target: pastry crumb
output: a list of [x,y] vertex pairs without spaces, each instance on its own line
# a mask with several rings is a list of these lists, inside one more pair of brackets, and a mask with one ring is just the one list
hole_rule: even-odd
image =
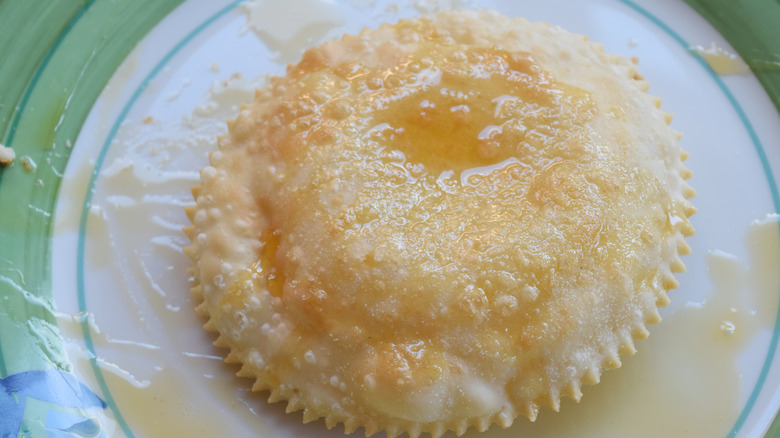
[[35,162],[29,157],[24,155],[21,159],[21,163],[24,170],[28,172],[32,172],[36,170],[37,166]]
[[0,144],[0,165],[7,166],[11,165],[15,158],[15,153],[13,149]]

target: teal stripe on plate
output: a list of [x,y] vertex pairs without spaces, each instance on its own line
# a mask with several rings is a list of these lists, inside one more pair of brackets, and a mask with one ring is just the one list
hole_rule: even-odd
[[[699,63],[709,75],[728,99],[749,135],[754,149],[760,160],[762,168],[770,190],[774,207],[776,213],[780,213],[780,194],[765,151],[750,121],[739,103],[720,77],[710,67],[703,58],[693,53]],[[753,389],[743,409],[727,437],[735,437],[740,431],[755,405],[757,399],[762,390],[774,359],[780,334],[780,305],[776,312],[775,322],[769,348],[756,384]],[[630,0],[619,0],[645,17],[670,36],[687,51],[690,46],[682,37],[664,22]]]
[[[89,182],[81,215],[77,253],[77,289],[79,310],[83,312],[88,311],[84,282],[84,257],[87,221],[96,181],[111,145],[121,125],[137,100],[151,82],[163,69],[190,41],[220,18],[237,7],[243,0],[236,0],[201,23],[173,47],[155,66],[134,92],[115,121],[98,157]],[[82,332],[86,347],[90,353],[92,369],[96,377],[97,382],[109,408],[113,413],[124,434],[128,437],[136,437],[120,411],[106,382],[102,371],[97,363],[97,354],[95,350],[88,321],[84,320],[81,324]]]

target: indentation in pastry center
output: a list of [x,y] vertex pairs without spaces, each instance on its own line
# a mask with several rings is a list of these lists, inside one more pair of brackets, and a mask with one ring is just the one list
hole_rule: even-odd
[[430,174],[436,175],[446,171],[460,172],[474,168],[495,165],[510,159],[533,155],[560,141],[560,136],[588,118],[589,98],[584,91],[558,83],[526,53],[510,53],[499,49],[485,48],[465,52],[454,49],[420,50],[384,77],[384,93],[377,93],[371,118],[373,138],[388,151],[401,151],[407,163],[423,165]]

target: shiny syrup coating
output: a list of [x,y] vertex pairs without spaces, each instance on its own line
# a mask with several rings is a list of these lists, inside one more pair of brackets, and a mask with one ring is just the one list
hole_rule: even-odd
[[[279,228],[263,235],[264,249],[254,268],[258,289],[266,288],[297,312],[303,339],[322,332],[349,333],[339,340],[339,348],[366,349],[364,360],[352,364],[357,375],[370,374],[384,392],[402,393],[432,383],[457,363],[457,356],[502,355],[522,368],[524,352],[553,341],[577,310],[561,306],[555,289],[563,289],[580,259],[609,252],[599,241],[606,205],[597,185],[584,181],[592,174],[605,178],[605,184],[617,184],[593,162],[602,156],[585,125],[595,110],[588,92],[559,82],[536,63],[530,54],[491,48],[465,50],[458,45],[442,46],[436,39],[422,42],[414,53],[392,54],[393,64],[383,69],[365,67],[359,60],[333,66],[320,66],[314,54],[304,59],[296,88],[315,91],[300,92],[275,107],[264,138],[283,139],[264,146],[285,158],[283,186],[302,173],[312,173],[299,185],[280,187],[280,203],[270,209],[284,219]],[[464,340],[436,330],[441,326],[459,326],[470,333]],[[307,247],[321,254],[304,251],[298,261],[289,256],[297,249]],[[329,217],[325,223],[305,224],[316,217]],[[490,370],[490,358],[479,366]],[[364,322],[365,312],[374,318]]]

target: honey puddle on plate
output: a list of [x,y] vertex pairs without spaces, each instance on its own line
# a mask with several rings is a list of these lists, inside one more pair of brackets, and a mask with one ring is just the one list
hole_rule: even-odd
[[707,48],[697,45],[690,48],[691,51],[699,55],[710,67],[715,73],[722,76],[729,75],[750,74],[750,68],[739,56],[728,51],[713,43]]

